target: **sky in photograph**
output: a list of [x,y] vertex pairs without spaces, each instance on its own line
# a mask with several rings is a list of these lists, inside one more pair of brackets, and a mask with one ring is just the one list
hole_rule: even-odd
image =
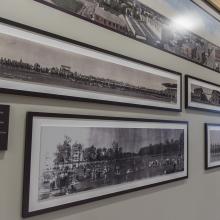
[[107,78],[132,84],[138,86],[143,86],[147,88],[156,89],[164,89],[161,83],[178,83],[174,80],[158,76],[148,73],[123,66],[95,59],[90,57],[84,56],[77,54],[46,46],[17,38],[11,36],[0,34],[0,57],[4,57],[16,60],[22,59],[24,63],[25,62],[32,64],[38,62],[41,66],[46,67],[53,67],[51,66],[60,67],[61,65],[65,65],[71,67],[71,71],[74,72],[76,71],[83,74],[88,75],[94,75],[92,76]]
[[45,158],[45,155],[52,157],[56,151],[58,144],[63,144],[66,135],[72,139],[72,144],[77,143],[75,142],[82,144],[84,149],[93,145],[97,148],[108,148],[112,147],[112,143],[115,141],[123,148],[123,152],[133,152],[138,153],[140,148],[148,146],[151,144],[163,143],[167,140],[179,140],[180,134],[184,131],[181,129],[163,129],[129,128],[105,128],[101,127],[96,128],[84,127],[80,128],[74,127],[48,127],[46,126],[42,128],[41,137],[41,155],[42,159]]

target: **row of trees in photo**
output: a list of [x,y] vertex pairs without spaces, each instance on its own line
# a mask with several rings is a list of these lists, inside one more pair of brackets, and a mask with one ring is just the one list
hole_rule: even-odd
[[183,154],[184,146],[184,134],[182,133],[179,138],[180,139],[174,140],[173,139],[169,140],[167,139],[164,143],[152,144],[148,146],[140,148],[138,152],[127,151],[123,151],[123,148],[119,145],[117,141],[114,141],[110,147],[96,148],[93,144],[89,147],[84,148],[82,144],[78,143],[72,144],[71,138],[65,137],[64,143],[57,146],[57,150],[56,155],[54,162],[57,164],[62,163],[71,163],[72,159],[72,152],[77,149],[78,155],[82,153],[81,158],[79,155],[79,160],[88,162],[101,161],[107,161],[124,159],[139,156],[154,156],[158,155]]
[[65,73],[66,71],[62,68],[54,67],[48,68],[50,67],[44,67],[42,66],[38,63],[31,64],[26,62],[22,62],[24,61],[21,59],[19,61],[7,58],[5,58],[1,57],[0,62],[1,65],[4,66],[12,67],[17,68],[23,70],[32,71],[40,73],[49,73],[61,75]]

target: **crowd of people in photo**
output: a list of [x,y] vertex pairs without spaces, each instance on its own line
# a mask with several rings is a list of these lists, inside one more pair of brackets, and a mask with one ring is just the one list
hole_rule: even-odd
[[[51,171],[45,171],[43,180],[43,184],[49,185],[49,189],[50,193],[54,196],[58,196],[62,194],[72,194],[72,193],[85,190],[95,186],[97,187],[99,186],[110,185],[114,183],[121,183],[129,181],[135,180],[135,176],[137,179],[141,179],[141,176],[136,175],[141,171],[150,173],[147,175],[152,176],[158,174],[163,175],[180,171],[182,171],[183,167],[183,155],[172,156],[166,155],[168,156],[162,159],[157,158],[157,159],[152,158],[150,159],[138,158],[134,159],[134,158],[127,159],[127,161],[119,161],[121,160],[113,161],[98,162],[91,164],[83,162],[75,163],[71,169],[68,164],[64,164],[56,168]],[[41,195],[41,200],[44,196],[46,195]]]
[[[77,153],[76,150],[76,144],[71,145],[69,140],[65,140],[63,145],[58,146],[55,158],[51,167],[46,166],[42,176],[42,187],[43,189],[40,195],[41,200],[53,196],[57,196],[82,191],[107,185],[118,184],[122,183],[160,175],[164,175],[181,171],[184,169],[184,153],[182,149],[181,137],[179,141],[168,141],[164,144],[151,145],[150,147],[141,148],[138,153],[124,152],[117,142],[113,142],[112,147],[108,148],[96,148],[93,146],[83,149],[80,144],[77,144]],[[77,159],[74,155],[77,155]]]

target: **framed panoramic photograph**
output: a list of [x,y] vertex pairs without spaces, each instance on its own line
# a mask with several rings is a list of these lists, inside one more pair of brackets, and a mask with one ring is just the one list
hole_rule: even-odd
[[186,108],[214,112],[220,112],[220,85],[219,85],[203,80],[193,77],[186,75],[185,78],[185,98],[186,98],[185,102]]
[[44,97],[51,97],[68,99],[72,100],[89,101],[121,105],[145,107],[176,111],[181,111],[181,74],[176,72],[158,67],[126,57],[87,45],[67,39],[64,41],[62,37],[31,28],[22,29],[24,25],[19,25],[19,28],[1,23],[0,24],[0,58],[0,92],[4,92],[16,94],[32,95]]
[[[175,0],[171,1],[155,0],[142,1],[138,0],[62,0],[34,0],[37,2],[44,5],[52,10],[56,9],[68,15],[76,17],[135,40],[172,54],[220,73],[220,46],[206,39],[219,38],[219,21],[213,16],[204,11],[190,0],[179,1]],[[202,37],[204,32],[206,33],[206,38]],[[57,16],[61,16],[63,15],[57,12]],[[35,8],[38,8],[37,3]]]
[[28,217],[59,209],[81,204],[157,185],[187,178],[188,174],[188,123],[180,121],[166,121],[139,119],[106,117],[41,113],[28,112],[27,117],[25,161],[24,172],[23,205],[23,217]]
[[220,124],[207,124],[209,123],[205,124],[205,168],[208,169],[214,168],[216,167],[220,167]]

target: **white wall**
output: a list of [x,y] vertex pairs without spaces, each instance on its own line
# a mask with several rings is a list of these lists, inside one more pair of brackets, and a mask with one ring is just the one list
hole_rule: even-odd
[[[220,187],[220,170],[216,169],[208,172],[204,171],[204,122],[209,122],[220,123],[220,119],[218,114],[214,114],[195,111],[190,111],[183,109],[183,113],[173,113],[162,111],[154,111],[136,108],[120,107],[109,105],[104,105],[29,97],[0,94],[0,103],[11,104],[8,151],[0,154],[0,220],[21,220],[22,185],[24,156],[25,126],[25,117],[27,111],[36,111],[81,114],[89,114],[111,116],[180,120],[189,120],[189,179],[152,188],[75,207],[31,218],[35,220],[110,220],[114,219],[129,220],[140,220],[144,219],[155,220],[205,220],[210,219],[215,220],[219,220]],[[183,74],[190,74],[194,76],[220,84],[220,74],[169,54],[96,26],[53,9],[44,6],[30,0],[8,0],[1,3],[0,12],[0,16],[12,20],[23,23],[103,48],[112,51],[180,72]],[[220,39],[216,37],[215,41],[220,43]]]

